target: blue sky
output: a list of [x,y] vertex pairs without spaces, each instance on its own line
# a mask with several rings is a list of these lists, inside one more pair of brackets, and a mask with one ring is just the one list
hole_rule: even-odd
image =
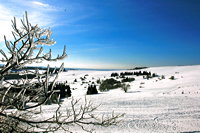
[[[28,11],[29,17],[32,23],[37,24],[43,27],[51,27],[53,33],[52,38],[58,43],[51,47],[55,56],[62,52],[63,45],[66,45],[68,57],[61,62],[65,62],[65,67],[90,68],[131,68],[137,66],[159,66],[182,65],[193,65],[200,64],[200,0],[115,0],[0,0],[0,28],[4,29],[0,31],[0,40],[1,42],[4,34],[11,38],[9,31],[10,21],[14,16],[21,18],[25,10]],[[50,64],[54,65],[60,64],[60,62]]]

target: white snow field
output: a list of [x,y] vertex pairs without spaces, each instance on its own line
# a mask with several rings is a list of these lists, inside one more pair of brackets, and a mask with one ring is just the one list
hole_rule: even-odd
[[[81,98],[84,102],[85,94],[87,99],[92,101],[96,105],[102,105],[93,113],[98,115],[107,114],[111,114],[113,110],[116,114],[125,113],[125,115],[120,123],[116,126],[105,127],[95,126],[93,127],[97,133],[147,133],[184,132],[195,132],[200,131],[200,65],[194,66],[183,66],[161,67],[155,67],[139,70],[131,70],[109,71],[84,71],[76,70],[61,73],[57,81],[63,82],[67,80],[69,85],[72,89],[72,96],[76,99]],[[159,75],[164,75],[166,79],[162,79],[159,77],[152,78],[148,80],[143,78],[142,76],[133,76],[136,80],[129,83],[131,87],[126,94],[121,88],[115,89],[105,92],[99,92],[99,94],[95,95],[86,95],[87,87],[90,84],[98,79],[104,80],[105,79],[110,78],[111,73],[115,72],[119,73],[129,71],[150,71],[151,73],[155,73]],[[48,115],[54,112],[56,105],[44,105],[43,110],[44,114]],[[72,98],[69,98],[64,100],[62,104],[63,111],[69,104]],[[72,127],[73,131],[80,133],[85,132],[77,127]],[[82,84],[80,77],[84,77],[86,74],[86,78],[85,82],[89,82],[88,83]],[[172,76],[175,76],[175,80],[168,79]],[[78,80],[74,84],[74,79]],[[57,132],[65,132],[60,130]]]

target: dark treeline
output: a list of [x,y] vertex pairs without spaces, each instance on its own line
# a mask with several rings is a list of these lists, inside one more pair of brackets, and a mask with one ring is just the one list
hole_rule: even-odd
[[133,75],[140,76],[150,76],[151,74],[151,72],[143,71],[137,71],[135,72],[121,72],[120,75],[117,73],[113,73],[112,72],[111,77],[124,76],[129,76]]
[[145,76],[150,75],[151,75],[151,72],[143,71],[138,71],[134,72],[126,72],[122,73],[124,72],[120,73],[120,76],[127,76],[131,75],[142,76],[147,75]]
[[[12,94],[17,93],[17,94],[23,90],[25,89],[27,91],[24,91],[24,95],[30,96],[30,98],[34,97],[34,96],[38,95],[38,88],[45,86],[44,85],[44,84],[36,83],[32,85],[27,85],[27,88],[23,88],[19,85],[20,86],[14,87],[12,86],[10,89],[9,93],[12,95]],[[53,86],[53,90],[55,90],[54,94],[53,95],[61,96],[60,97],[60,99],[67,98],[67,97],[71,97],[71,91],[70,86],[65,83],[57,83]],[[49,92],[52,88],[52,83],[50,83],[48,87],[48,90]],[[0,92],[1,91],[5,89],[7,88],[0,88]],[[48,92],[47,93],[49,96],[50,94],[48,94]],[[37,102],[39,101],[34,101]]]
[[15,80],[20,79],[32,79],[36,77],[36,75],[34,74],[26,74],[22,75],[17,73],[10,73],[12,74],[5,75],[4,78],[6,80],[8,80],[17,79]]

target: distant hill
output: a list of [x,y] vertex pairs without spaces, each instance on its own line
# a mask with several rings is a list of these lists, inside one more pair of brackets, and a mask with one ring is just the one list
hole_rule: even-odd
[[137,70],[149,68],[147,67],[136,67],[128,70]]

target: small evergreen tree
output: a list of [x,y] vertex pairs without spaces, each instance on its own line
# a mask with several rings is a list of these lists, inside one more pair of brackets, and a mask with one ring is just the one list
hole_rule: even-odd
[[98,92],[96,88],[96,85],[92,84],[94,85],[90,85],[88,86],[87,95],[98,94]]

